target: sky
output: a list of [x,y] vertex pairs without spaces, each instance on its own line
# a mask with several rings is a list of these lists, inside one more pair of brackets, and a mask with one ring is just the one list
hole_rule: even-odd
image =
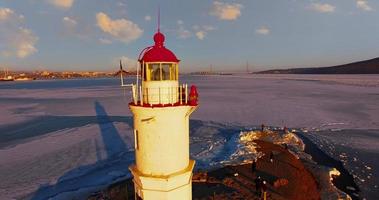
[[174,52],[181,61],[181,71],[185,72],[210,70],[211,66],[214,71],[245,71],[247,63],[250,71],[255,71],[278,68],[330,66],[379,57],[379,0],[218,0],[161,0],[157,1],[137,0],[0,0],[0,68],[6,67],[12,70],[88,71],[108,71],[117,70],[118,60],[122,59],[127,68],[134,69],[137,65],[137,58],[142,49],[153,44],[152,38],[157,29],[157,13],[160,6],[161,18],[161,31],[166,37],[165,46]]

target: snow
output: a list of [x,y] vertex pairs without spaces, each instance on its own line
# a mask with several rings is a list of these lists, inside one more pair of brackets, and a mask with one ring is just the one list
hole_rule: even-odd
[[38,104],[30,103],[32,104],[22,104],[22,105],[15,103],[7,102],[6,104],[5,102],[1,104],[0,111],[1,115],[0,116],[0,127],[3,126],[11,124],[15,124],[26,121],[40,114],[38,110]]
[[[311,76],[299,76],[298,78],[291,76],[281,76],[272,78],[264,76],[242,76],[238,77],[220,76],[213,77],[198,77],[190,82],[198,85],[200,97],[200,104],[203,108],[194,113],[193,117],[201,120],[211,119],[215,121],[228,123],[233,122],[248,125],[265,123],[273,126],[302,127],[324,129],[326,125],[331,124],[328,127],[344,129],[351,128],[377,128],[379,124],[378,87],[366,87],[355,85],[344,84],[337,82],[330,82],[331,76],[327,80]],[[378,76],[374,77],[368,76],[373,83],[378,83]],[[354,83],[361,78],[363,82],[367,77],[363,76],[358,76]]]
[[[15,198],[38,199],[52,198],[57,199],[77,198],[83,197],[116,181],[131,177],[128,167],[134,160],[133,138],[132,129],[128,122],[115,122],[107,121],[107,116],[101,115],[98,124],[90,124],[77,128],[69,128],[46,134],[35,139],[6,148],[0,150],[0,157],[5,158],[0,161],[0,184],[2,198],[9,199]],[[246,142],[243,137],[244,133],[240,133],[238,127],[223,126],[216,123],[196,121],[192,121],[193,136],[191,136],[191,147],[192,157],[197,160],[197,169],[210,169],[231,164],[238,164],[242,161],[248,162],[257,156],[254,148],[244,145],[241,141]],[[214,143],[214,138],[220,139],[221,143]],[[246,153],[240,149],[250,149]]]
[[[191,157],[197,160],[196,170],[216,168],[225,165],[249,162],[258,156],[251,140],[254,136],[254,131],[262,123],[275,127],[291,127],[300,129],[315,143],[329,155],[344,162],[345,167],[353,174],[367,199],[378,199],[379,145],[379,76],[372,75],[238,75],[236,76],[196,76],[182,77],[183,82],[197,85],[200,97],[200,108],[191,116]],[[22,83],[0,83],[0,178],[0,199],[38,199],[50,197],[56,199],[79,198],[119,180],[131,176],[127,167],[134,160],[131,113],[126,106],[130,99],[130,92],[121,90],[116,79],[100,80],[41,81]],[[293,144],[290,150],[298,155],[304,147],[300,140],[292,132],[277,138],[277,143],[284,142]]]
[[[127,122],[113,122],[100,119],[100,124],[91,124],[77,128],[70,128],[50,133],[12,147],[0,150],[0,157],[4,158],[0,163],[0,175],[5,178],[0,180],[2,197],[11,199],[15,198],[38,199],[55,198],[53,199],[83,198],[92,192],[99,190],[116,181],[130,177],[130,173],[127,167],[134,162],[133,139],[132,129]],[[191,157],[197,161],[196,170],[208,170],[228,165],[236,165],[249,162],[263,155],[256,151],[256,145],[252,140],[259,138],[259,132],[254,130],[240,131],[243,127],[233,126],[227,126],[213,122],[196,121],[191,121],[192,134],[190,138],[191,144]],[[275,136],[273,142],[278,144],[287,143],[291,149],[302,149],[303,147],[296,136],[291,133]],[[266,132],[270,134],[276,134],[271,131]]]
[[[360,75],[354,76],[322,76],[288,75],[284,76],[262,75],[242,76],[209,76],[187,77],[182,78],[183,82],[197,85],[200,95],[200,102],[201,108],[193,114],[193,118],[203,120],[209,120],[226,123],[237,123],[247,125],[266,123],[274,126],[301,127],[325,129],[330,127],[343,129],[352,128],[379,128],[379,108],[377,103],[379,98],[378,83],[379,76]],[[10,102],[14,105],[29,103],[39,104],[42,108],[38,111],[47,115],[72,116],[95,115],[93,107],[94,100],[100,100],[110,114],[122,116],[131,115],[126,105],[130,98],[130,91],[125,92],[117,85],[119,81],[115,79],[100,85],[105,80],[99,80],[99,84],[95,82],[92,87],[87,83],[83,86],[83,81],[71,80],[70,87],[57,86],[53,88],[43,89],[41,81],[35,87],[32,81],[29,86],[17,87],[17,82],[7,87],[0,85],[0,97],[2,105]],[[13,121],[2,117],[0,122],[0,126]],[[62,81],[53,84],[49,81],[45,85],[56,85]],[[5,109],[0,105],[0,113]],[[8,110],[9,116],[15,114]],[[91,83],[91,79],[86,81]]]
[[[59,185],[67,180],[71,182],[79,177],[83,178],[76,184],[70,183],[71,188],[77,188],[88,187],[85,179],[98,177],[100,183],[106,184],[121,175],[114,172],[122,171],[124,176],[128,173],[128,169],[123,165],[104,170],[102,167],[109,165],[108,162],[119,162],[119,158],[127,155],[132,158],[127,159],[130,164],[133,159],[133,152],[131,134],[126,134],[122,135],[122,140],[128,148],[124,150],[122,146],[112,141],[113,148],[108,150],[103,142],[102,134],[109,134],[109,140],[117,140],[112,136],[110,127],[107,132],[100,133],[101,126],[92,124],[83,127],[63,130],[51,133],[28,142],[19,144],[11,148],[0,150],[0,177],[1,175],[0,185],[3,191],[1,196],[5,198],[14,198],[33,192],[38,189],[40,185]],[[114,126],[115,129],[131,130],[129,126],[123,123],[115,123],[109,126]],[[48,191],[49,195],[54,195],[54,192]],[[96,181],[90,183],[96,185]],[[91,172],[95,169],[97,173]],[[101,173],[107,174],[104,177]],[[132,131],[128,131],[124,133],[129,133]],[[91,175],[93,173],[97,176]]]
[[355,181],[363,192],[363,198],[371,199],[375,199],[379,197],[379,191],[377,187],[379,180],[378,172],[379,166],[379,129],[363,130],[353,130],[349,129],[337,131],[326,130],[315,132],[311,132],[307,134],[307,137],[320,147],[325,153],[334,158],[343,162],[344,166],[354,177]]
[[335,168],[332,168],[329,172],[330,179],[331,179],[332,181],[333,177],[340,176],[340,172]]

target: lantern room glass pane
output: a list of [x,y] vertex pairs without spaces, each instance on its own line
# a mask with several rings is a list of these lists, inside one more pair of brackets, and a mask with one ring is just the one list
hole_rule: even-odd
[[141,74],[144,81],[147,81],[147,71],[146,64],[142,65],[141,63]]
[[177,64],[175,63],[148,63],[150,64],[145,64],[145,67],[142,74],[143,74],[143,80],[146,81],[159,81],[172,80],[176,80],[178,79],[177,74]]
[[162,80],[177,80],[176,73],[176,64],[172,63],[162,63]]
[[161,80],[160,75],[160,65],[159,63],[157,64],[149,64],[149,72],[148,72],[150,75],[150,80],[153,81],[159,81]]
[[162,80],[174,80],[171,78],[172,68],[172,64],[170,63],[163,63],[162,66]]
[[171,74],[172,80],[178,80],[177,73],[177,64],[173,64],[172,67]]

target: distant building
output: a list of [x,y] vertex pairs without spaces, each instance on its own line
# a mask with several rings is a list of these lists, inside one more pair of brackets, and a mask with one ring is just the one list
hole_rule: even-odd
[[43,71],[41,74],[41,76],[49,76],[50,74],[51,73],[47,71]]

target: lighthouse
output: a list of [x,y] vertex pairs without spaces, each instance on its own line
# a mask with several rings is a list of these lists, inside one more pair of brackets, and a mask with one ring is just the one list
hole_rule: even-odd
[[183,200],[192,199],[192,172],[196,161],[189,159],[189,118],[192,112],[196,110],[197,106],[197,93],[195,85],[188,88],[187,84],[179,84],[179,60],[174,53],[164,46],[165,37],[158,29],[153,38],[155,44],[144,49],[139,56],[139,72],[141,75],[140,85],[137,80],[137,84],[132,86],[133,101],[128,105],[133,114],[134,126],[135,156],[136,160],[129,168],[133,176],[136,199],[151,200]]

